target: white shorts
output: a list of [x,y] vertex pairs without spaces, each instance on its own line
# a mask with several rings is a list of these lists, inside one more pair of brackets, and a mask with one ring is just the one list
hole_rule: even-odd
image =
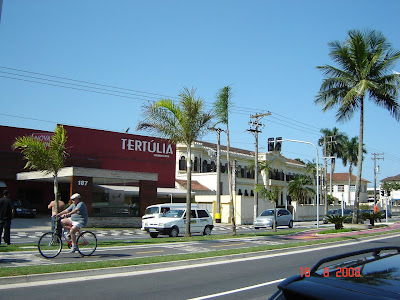
[[72,226],[75,226],[79,228],[80,230],[82,228],[82,224],[76,221],[72,221],[71,219]]

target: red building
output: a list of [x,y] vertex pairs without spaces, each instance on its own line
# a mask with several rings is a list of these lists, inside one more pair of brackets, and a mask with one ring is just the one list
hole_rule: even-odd
[[[148,205],[157,203],[157,188],[175,188],[175,165],[176,147],[167,140],[159,138],[69,126],[64,126],[67,133],[67,150],[69,154],[66,160],[65,168],[60,171],[58,178],[61,197],[64,202],[68,202],[71,194],[80,193],[89,210],[89,214],[94,217],[125,217],[130,216],[137,217],[141,216]],[[54,197],[52,175],[30,170],[24,168],[26,162],[19,151],[10,148],[16,137],[30,135],[44,141],[50,140],[52,132],[29,129],[0,126],[0,188],[9,190],[12,198],[21,200],[36,208],[38,212],[48,212],[47,205]]]

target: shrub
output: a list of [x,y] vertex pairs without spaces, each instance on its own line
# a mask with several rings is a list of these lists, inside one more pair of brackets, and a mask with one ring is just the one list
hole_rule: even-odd
[[326,219],[329,223],[331,223],[335,224],[335,229],[338,230],[343,228],[343,224],[345,220],[349,218],[348,216],[334,215],[328,215],[327,214]]

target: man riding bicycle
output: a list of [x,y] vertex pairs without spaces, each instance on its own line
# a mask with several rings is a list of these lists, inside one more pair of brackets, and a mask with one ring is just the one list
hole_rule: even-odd
[[76,234],[81,228],[87,224],[88,218],[87,208],[85,204],[81,200],[81,194],[75,193],[69,198],[72,200],[72,204],[66,209],[57,214],[57,216],[61,216],[66,217],[61,220],[64,227],[70,230],[72,245],[71,250],[70,248],[70,253],[74,253],[77,249],[76,244]]

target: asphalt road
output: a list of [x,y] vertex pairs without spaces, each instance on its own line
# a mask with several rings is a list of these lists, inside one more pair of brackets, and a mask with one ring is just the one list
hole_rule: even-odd
[[395,245],[400,245],[400,236],[374,238],[368,241],[356,241],[351,244],[339,244],[303,249],[298,249],[251,258],[242,258],[225,262],[218,262],[210,260],[201,265],[187,266],[177,264],[170,268],[105,275],[96,277],[79,277],[74,273],[66,273],[62,279],[55,281],[34,282],[14,285],[0,285],[2,299],[69,299],[73,298],[82,299],[209,299],[264,299],[272,294],[276,289],[277,281],[300,272],[300,268],[311,267],[320,259],[329,256],[367,248]]

